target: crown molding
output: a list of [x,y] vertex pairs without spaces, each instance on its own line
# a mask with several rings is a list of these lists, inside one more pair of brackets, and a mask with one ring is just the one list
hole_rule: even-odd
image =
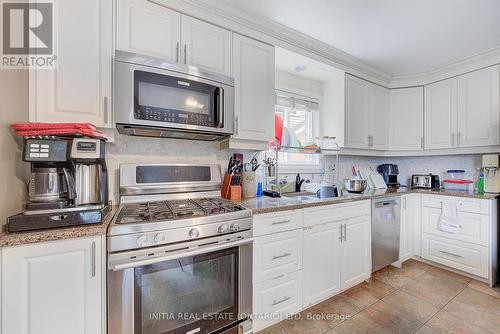
[[392,80],[390,81],[389,88],[396,88],[416,86],[422,86],[473,71],[500,63],[500,46],[486,51],[467,58],[447,65],[431,71],[420,73],[393,76]]
[[273,45],[282,47],[338,68],[383,86],[388,86],[392,78],[391,75],[372,67],[353,56],[316,39],[259,15],[249,13],[231,5],[229,1],[213,0],[147,0],[153,3],[161,5],[222,27],[235,32]]
[[231,4],[230,0],[147,0],[149,1],[197,18],[269,44],[290,50],[332,66],[356,76],[388,88],[397,88],[421,86],[500,63],[500,47],[495,48],[433,70],[419,73],[415,73],[391,75],[375,68],[363,62],[357,58],[339,49],[260,15],[244,11]]

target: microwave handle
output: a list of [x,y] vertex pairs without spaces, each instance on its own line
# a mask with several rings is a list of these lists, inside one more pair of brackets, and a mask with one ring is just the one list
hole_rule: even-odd
[[221,87],[219,87],[220,93],[218,98],[219,98],[218,124],[217,125],[218,128],[223,128],[224,124],[224,113],[225,115],[224,106],[224,89]]

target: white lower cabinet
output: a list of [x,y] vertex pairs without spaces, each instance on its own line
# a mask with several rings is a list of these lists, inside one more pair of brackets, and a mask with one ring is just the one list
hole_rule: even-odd
[[356,285],[369,278],[371,275],[372,262],[371,257],[371,216],[362,216],[362,217],[351,219],[344,223],[343,241],[340,242],[341,254],[340,268],[341,278],[341,289],[344,290]]
[[400,223],[401,227],[400,234],[400,248],[399,261],[403,262],[411,258],[415,255],[421,256],[421,243],[420,239],[421,235],[421,219],[420,210],[421,206],[420,202],[421,196],[420,194],[406,194],[401,197],[401,210]]
[[[422,195],[421,218],[422,258],[474,275],[489,281],[490,285],[495,283],[497,279],[498,257],[497,251],[498,245],[497,214],[497,200],[474,199],[432,195]],[[446,204],[456,208],[457,214],[456,230],[452,231],[440,227],[439,220],[442,213],[442,207]]]
[[105,333],[105,302],[104,283],[105,279],[103,239],[99,237],[73,239],[10,247],[4,248],[1,253],[2,283],[1,287],[2,303],[2,333],[31,334],[94,334]]
[[340,290],[340,245],[339,241],[340,235],[340,223],[334,222],[308,227],[304,233],[304,263],[303,272],[305,273],[304,277],[303,298],[304,308],[308,306],[316,303],[334,294]]

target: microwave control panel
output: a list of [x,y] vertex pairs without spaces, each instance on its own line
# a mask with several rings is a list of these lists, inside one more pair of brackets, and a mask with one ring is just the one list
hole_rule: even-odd
[[171,110],[159,108],[141,106],[141,107],[136,109],[134,116],[137,119],[162,122],[191,125],[211,127],[215,127],[215,123],[213,117],[210,115],[190,112],[175,110]]

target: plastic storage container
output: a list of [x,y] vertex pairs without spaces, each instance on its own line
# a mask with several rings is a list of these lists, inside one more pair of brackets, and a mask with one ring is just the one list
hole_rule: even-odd
[[443,181],[444,188],[445,190],[458,191],[467,191],[472,192],[473,190],[474,182],[470,180],[458,179],[448,179]]
[[447,179],[451,179],[464,180],[465,176],[465,172],[464,170],[460,170],[457,169],[453,170],[448,170],[447,173]]

